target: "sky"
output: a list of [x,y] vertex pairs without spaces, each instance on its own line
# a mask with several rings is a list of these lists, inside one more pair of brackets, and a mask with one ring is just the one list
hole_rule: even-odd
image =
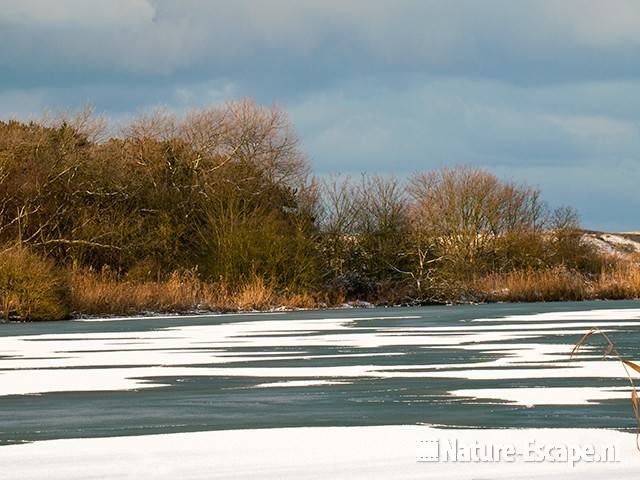
[[578,209],[586,228],[616,231],[640,231],[640,1],[634,0],[230,0],[0,0],[0,118],[37,118],[46,111],[76,109],[89,104],[120,122],[143,111],[161,106],[179,111],[245,97],[286,109],[317,174],[367,172],[403,178],[417,171],[462,164],[483,167],[503,178],[539,187],[551,206],[572,205]]

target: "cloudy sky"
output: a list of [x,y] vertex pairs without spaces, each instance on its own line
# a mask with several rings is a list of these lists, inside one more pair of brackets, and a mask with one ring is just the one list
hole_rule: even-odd
[[288,111],[318,174],[365,171],[400,176],[444,165],[469,164],[485,167],[501,176],[539,186],[551,205],[570,204],[579,208],[585,226],[597,229],[640,230],[640,0],[233,0],[0,0],[0,118],[39,116],[44,110],[76,108],[88,102],[118,120],[159,105],[180,110],[250,95],[262,103],[278,103]]

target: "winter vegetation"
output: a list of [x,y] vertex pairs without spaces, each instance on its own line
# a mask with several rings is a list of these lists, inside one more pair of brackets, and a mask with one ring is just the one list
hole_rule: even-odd
[[0,308],[4,319],[43,320],[63,319],[73,314],[129,314],[142,311],[249,310],[279,307],[310,308],[362,301],[383,305],[483,301],[534,301],[640,297],[639,249],[627,238],[619,242],[599,236],[585,237],[573,208],[549,209],[536,188],[505,181],[482,169],[460,166],[416,173],[406,180],[378,176],[315,178],[284,111],[245,100],[189,112],[182,116],[162,111],[143,115],[112,133],[105,119],[85,111],[75,115],[30,122],[0,121]]

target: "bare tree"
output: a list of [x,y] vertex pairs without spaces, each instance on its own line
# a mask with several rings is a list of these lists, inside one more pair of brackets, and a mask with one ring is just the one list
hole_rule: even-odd
[[413,200],[412,215],[412,224],[416,235],[422,240],[418,242],[428,246],[457,272],[473,272],[480,265],[483,255],[495,248],[497,242],[511,234],[543,229],[546,211],[540,199],[538,190],[528,187],[501,181],[494,175],[479,169],[468,167],[455,167],[417,174],[410,179],[409,192]]

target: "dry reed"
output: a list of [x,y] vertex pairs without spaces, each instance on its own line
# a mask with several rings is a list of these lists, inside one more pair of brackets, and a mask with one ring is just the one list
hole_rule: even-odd
[[175,272],[166,279],[157,281],[137,281],[118,278],[115,274],[107,270],[100,272],[85,270],[75,270],[70,273],[72,310],[77,313],[92,315],[103,314],[109,315],[138,313],[147,311],[160,312],[215,311],[234,311],[267,310],[278,308],[315,308],[319,306],[314,297],[308,293],[285,295],[279,294],[261,277],[256,276],[235,291],[228,288],[223,282],[211,283],[200,280],[194,272]]
[[524,302],[547,301],[573,301],[593,299],[640,299],[640,265],[629,262],[618,262],[596,275],[590,276],[561,266],[540,270],[525,270],[509,272],[504,274],[492,274],[481,278],[472,283],[472,287],[478,300],[485,301],[507,301]]
[[482,278],[475,282],[474,286],[480,300],[489,301],[509,301],[524,302],[582,300],[590,297],[585,279],[582,275],[562,267],[556,267],[539,271],[531,270],[515,271],[504,274],[493,274]]

